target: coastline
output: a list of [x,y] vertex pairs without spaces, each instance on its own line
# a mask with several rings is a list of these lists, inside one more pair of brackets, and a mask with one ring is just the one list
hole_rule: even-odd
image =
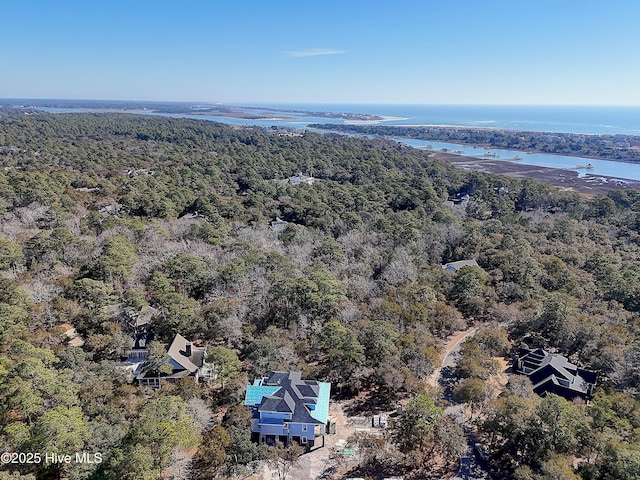
[[399,121],[408,120],[408,118],[403,117],[383,116],[379,119],[371,120],[345,120],[344,123],[346,125],[375,125],[382,122],[395,121]]
[[[567,132],[554,133],[525,130],[512,130],[500,128],[477,128],[442,126],[433,126],[437,131],[418,131],[413,135],[412,127],[392,125],[363,125],[311,124],[310,127],[321,130],[368,136],[374,135],[388,138],[418,149],[425,149],[426,145],[439,144],[451,150],[463,150],[469,148],[476,148],[501,151],[511,155],[537,154],[562,158],[574,158],[582,164],[590,160],[640,166],[640,136],[622,134],[614,136],[610,135],[578,134]],[[546,137],[552,137],[551,143],[544,143],[542,147],[529,145]],[[479,131],[491,131],[491,135],[475,135]],[[527,140],[524,145],[518,145],[517,140]],[[516,144],[508,145],[512,139],[516,140]],[[613,143],[618,141],[623,143],[622,147]],[[497,146],[495,139],[496,135],[499,141]],[[423,142],[424,146],[416,143],[410,142]],[[558,144],[565,148],[555,148]]]
[[205,111],[197,111],[183,113],[186,115],[190,115],[208,117],[213,117],[230,118],[247,120],[266,121],[282,121],[295,120],[295,118],[289,117],[281,117],[273,116],[269,117],[246,113],[238,110],[230,110],[226,111],[222,110],[217,111],[213,110]]
[[[461,142],[457,142],[462,146],[467,147],[476,147],[487,151],[494,150],[507,150],[513,152],[514,155],[526,154],[533,153],[556,156],[568,158],[580,158],[610,162],[614,162],[622,164],[635,165],[639,165],[639,162],[634,162],[610,158],[604,158],[600,156],[580,153],[580,157],[563,153],[551,153],[538,150],[532,150],[525,152],[518,150],[512,150],[501,148],[497,148],[486,143],[465,144]],[[412,147],[420,150],[429,151],[433,151],[423,147]],[[479,157],[470,157],[462,156],[466,158],[475,158],[482,159]],[[402,138],[411,139],[407,137],[395,137],[398,138]],[[506,158],[502,161],[507,161],[510,159]],[[439,152],[443,154],[447,152]]]
[[510,162],[501,161],[490,158],[484,159],[467,157],[454,154],[434,151],[432,153],[436,159],[447,161],[464,170],[483,172],[521,178],[529,178],[551,184],[569,191],[574,191],[585,197],[590,198],[596,195],[605,195],[611,190],[640,189],[640,180],[633,180],[610,176],[588,174],[582,177],[578,176],[578,171],[560,168],[542,167]]
[[[459,129],[459,130],[468,129],[489,130],[499,132],[521,132],[541,134],[562,134],[585,135],[593,136],[604,135],[616,135],[613,133],[595,133],[575,131],[529,130],[525,129],[507,128],[499,126],[491,126],[479,124],[471,122],[473,125],[439,124],[430,123],[420,124],[409,124],[393,125],[391,126],[421,128],[436,128]],[[622,133],[619,135],[628,135],[632,136],[638,134]],[[484,122],[487,123],[495,123],[493,122]]]

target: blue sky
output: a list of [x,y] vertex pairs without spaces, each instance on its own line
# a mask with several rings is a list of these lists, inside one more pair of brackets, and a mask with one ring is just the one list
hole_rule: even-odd
[[340,0],[306,1],[188,0],[69,1],[3,0],[1,9],[0,48],[0,97],[200,101],[230,103],[272,103],[561,104],[640,105],[640,27],[640,2],[633,0],[461,0],[434,1],[422,0]]

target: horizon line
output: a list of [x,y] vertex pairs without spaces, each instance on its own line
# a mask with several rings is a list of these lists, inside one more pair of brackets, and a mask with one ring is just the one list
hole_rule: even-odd
[[150,103],[197,104],[226,106],[277,105],[341,105],[386,106],[475,106],[516,107],[620,107],[639,108],[640,104],[596,103],[505,103],[467,102],[459,103],[437,102],[418,102],[414,103],[400,102],[374,102],[368,103],[364,102],[328,101],[317,102],[313,101],[221,101],[199,100],[160,100],[138,99],[94,98],[35,97],[1,97],[0,102],[33,101],[62,101],[85,102]]

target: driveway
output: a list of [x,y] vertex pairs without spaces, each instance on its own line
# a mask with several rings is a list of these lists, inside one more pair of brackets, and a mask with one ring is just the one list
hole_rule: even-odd
[[[453,399],[453,388],[457,380],[453,374],[458,358],[460,347],[464,340],[475,334],[477,329],[473,327],[463,332],[460,332],[449,339],[442,356],[442,365],[435,373],[436,384],[442,388],[444,398],[448,404],[445,408],[445,414],[452,417],[456,423],[463,425],[467,420],[464,405],[456,404]],[[483,464],[479,461],[474,452],[472,446],[473,437],[467,432],[467,448],[464,454],[460,459],[460,467],[458,472],[452,480],[488,480],[492,478],[489,472]]]

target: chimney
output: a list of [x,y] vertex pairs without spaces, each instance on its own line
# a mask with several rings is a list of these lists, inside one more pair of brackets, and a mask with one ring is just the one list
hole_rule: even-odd
[[186,344],[185,351],[185,356],[189,358],[192,354],[192,345],[190,342]]

